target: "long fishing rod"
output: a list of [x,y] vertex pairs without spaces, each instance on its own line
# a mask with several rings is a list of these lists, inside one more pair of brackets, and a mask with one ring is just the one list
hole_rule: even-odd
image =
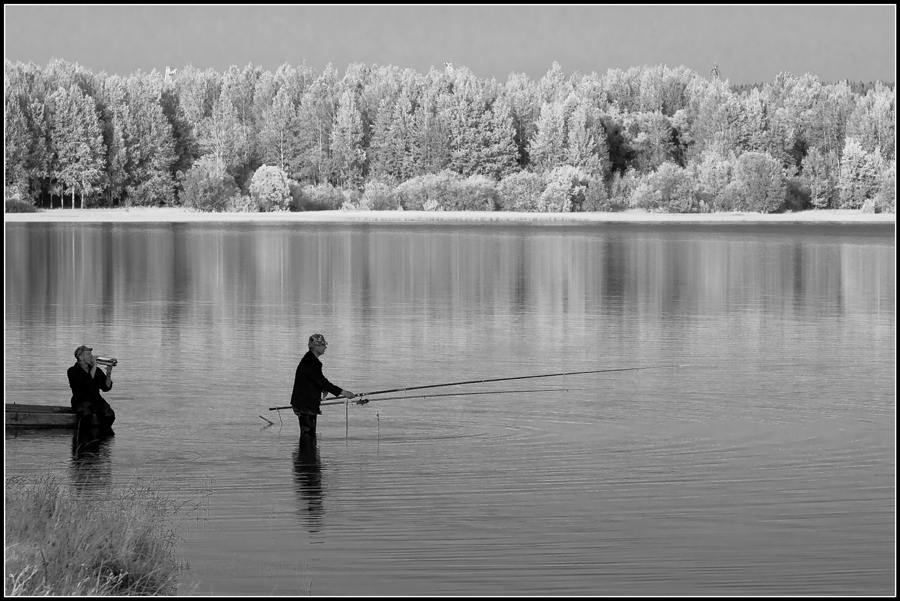
[[[377,394],[384,394],[396,392],[402,392],[450,386],[525,379],[601,373],[632,371],[641,370],[675,368],[685,367],[685,365],[661,365],[659,366],[633,367],[627,368],[612,368],[597,370],[589,370],[511,377],[474,380],[400,388],[390,389],[357,394],[355,398],[360,399],[354,402],[361,404],[360,400],[364,397]],[[274,407],[268,409],[271,410],[279,410],[292,408],[289,406],[283,407]]]
[[547,374],[474,380],[437,384],[391,389],[357,394],[358,397],[396,392],[401,392],[448,386],[515,380],[550,377],[573,375],[617,372],[684,367],[683,365],[662,365],[657,366],[617,368],[566,372]]
[[[366,404],[372,401],[401,400],[406,399],[414,400],[419,399],[452,396],[468,396],[489,394],[494,395],[498,394],[521,393],[548,392],[566,391],[571,390],[568,388],[559,388],[555,389],[510,390],[504,391],[489,391],[467,392],[446,393],[427,395],[413,395],[390,397],[384,397],[376,399],[364,399],[352,400],[357,404]],[[320,405],[330,405],[343,404],[351,399],[342,399],[338,397],[333,397],[321,402]],[[292,406],[275,407],[268,408],[270,411],[292,409]]]

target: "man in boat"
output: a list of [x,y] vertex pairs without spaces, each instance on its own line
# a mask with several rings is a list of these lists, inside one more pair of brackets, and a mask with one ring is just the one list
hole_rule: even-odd
[[75,350],[76,363],[67,370],[68,381],[73,393],[71,405],[78,415],[89,420],[92,415],[97,415],[100,426],[109,430],[115,420],[115,413],[111,407],[100,394],[100,391],[106,392],[110,390],[113,384],[111,377],[112,365],[107,365],[105,374],[99,369],[95,358],[92,354],[92,348],[82,345]]
[[324,392],[350,399],[355,397],[354,393],[340,388],[331,383],[322,373],[322,364],[319,358],[325,351],[328,345],[322,334],[313,334],[308,341],[308,351],[301,360],[296,370],[291,400],[291,404],[293,411],[298,417],[302,437],[315,437],[317,415],[321,414],[320,404]]

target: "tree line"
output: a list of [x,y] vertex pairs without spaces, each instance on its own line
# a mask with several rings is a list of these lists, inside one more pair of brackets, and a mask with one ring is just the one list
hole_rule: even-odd
[[40,206],[62,202],[74,206],[188,206],[208,210],[306,210],[335,208],[380,209],[565,211],[643,209],[676,212],[805,210],[839,208],[895,211],[895,92],[893,84],[827,83],[810,74],[780,73],[772,83],[735,87],[715,76],[702,77],[686,67],[648,66],[609,70],[605,75],[566,74],[556,62],[539,81],[513,72],[504,83],[476,77],[468,68],[449,65],[423,73],[394,66],[350,64],[342,76],[330,64],[321,73],[305,65],[282,65],[273,73],[251,65],[219,72],[186,66],[171,76],[154,71],[123,76],[93,73],[68,61],[52,60],[46,67],[5,61],[5,197]]

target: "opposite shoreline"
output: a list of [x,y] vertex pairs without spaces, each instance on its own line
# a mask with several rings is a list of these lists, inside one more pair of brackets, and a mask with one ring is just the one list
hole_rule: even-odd
[[225,223],[386,223],[391,224],[414,223],[452,223],[474,224],[478,223],[552,225],[623,224],[731,225],[804,224],[855,225],[866,224],[895,225],[895,214],[862,213],[855,210],[827,210],[777,214],[741,213],[669,214],[636,210],[614,213],[540,213],[453,211],[349,211],[341,210],[298,212],[247,213],[235,212],[202,212],[184,208],[168,207],[135,207],[108,209],[52,209],[29,213],[5,213],[5,223],[29,222],[116,223],[171,223],[194,222]]

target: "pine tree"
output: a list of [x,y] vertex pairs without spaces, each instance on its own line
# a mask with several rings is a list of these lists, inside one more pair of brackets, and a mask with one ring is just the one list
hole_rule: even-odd
[[330,151],[331,129],[337,109],[338,98],[335,97],[338,79],[336,70],[329,64],[325,69],[311,84],[304,94],[298,111],[301,142],[301,161],[303,166],[302,177],[316,183],[321,183],[327,180],[330,172]]
[[896,139],[896,97],[894,88],[889,88],[878,82],[874,90],[869,90],[865,96],[859,99],[847,122],[847,136],[855,138],[866,152],[874,153],[876,149],[880,151],[881,156],[888,160],[894,158]]
[[567,134],[566,163],[581,168],[590,175],[596,178],[605,179],[609,173],[609,159],[605,131],[600,120],[598,111],[582,101],[577,104],[568,119]]
[[387,100],[383,101],[376,120],[371,149],[372,160],[371,169],[376,176],[396,181],[404,181],[410,179],[415,171],[414,156],[411,146],[414,139],[412,105],[407,93],[403,92],[392,106]]
[[102,120],[104,128],[104,141],[107,149],[106,156],[104,185],[108,196],[108,201],[111,205],[114,200],[123,196],[127,179],[127,150],[125,140],[125,127],[128,116],[128,106],[125,85],[121,78],[117,76],[112,76],[104,80],[101,92],[105,109],[105,114]]
[[297,160],[299,153],[298,124],[298,115],[289,90],[283,87],[275,95],[270,105],[264,109],[261,121],[262,127],[259,133],[261,160],[266,164],[273,165],[286,172],[291,179],[300,179],[300,166]]
[[93,100],[83,94],[76,85],[68,89],[60,88],[50,97],[53,108],[51,123],[51,141],[55,160],[51,168],[51,177],[62,184],[61,192],[70,191],[74,207],[76,190],[81,192],[81,205],[84,209],[84,195],[93,193],[102,176],[105,150],[102,135]]
[[478,172],[480,154],[482,146],[482,133],[480,129],[484,124],[483,117],[486,105],[479,83],[469,71],[457,75],[450,107],[450,128],[451,158],[450,169],[466,177]]
[[835,190],[835,170],[832,166],[833,161],[816,147],[810,149],[802,161],[801,182],[810,192],[810,204],[817,209],[827,209],[833,205]]
[[674,152],[673,131],[669,118],[659,112],[653,113],[636,113],[623,116],[626,126],[625,131],[628,136],[628,144],[633,151],[632,161],[640,173],[650,173],[666,162],[672,160]]
[[558,102],[556,103],[545,103],[541,108],[541,113],[537,125],[537,131],[529,147],[529,155],[536,172],[543,173],[565,164],[567,151],[566,142],[567,136],[564,103]]
[[528,79],[527,75],[511,73],[502,93],[502,97],[509,106],[511,111],[515,133],[515,141],[518,153],[517,160],[520,169],[528,168],[531,162],[528,150],[530,142],[536,134],[541,105],[539,92],[536,84]]
[[747,152],[738,157],[734,167],[734,178],[733,183],[739,187],[741,203],[740,209],[765,213],[777,211],[783,206],[785,199],[786,183],[781,162],[767,153]]
[[123,139],[126,150],[127,162],[125,166],[127,181],[125,188],[128,205],[169,205],[174,203],[174,182],[172,168],[175,161],[175,145],[171,126],[159,101],[161,94],[141,78],[130,78],[126,84],[127,93],[126,100],[128,108],[123,129]]
[[221,80],[218,74],[213,70],[201,71],[189,65],[181,71],[175,83],[175,87],[181,109],[187,122],[194,128],[194,137],[199,142],[202,137],[201,127],[204,120],[210,116],[217,101],[220,96],[221,86]]
[[262,69],[249,64],[242,70],[234,66],[228,69],[223,75],[222,82],[221,97],[228,100],[234,108],[235,116],[241,127],[242,135],[239,139],[239,145],[233,149],[234,158],[233,171],[240,174],[239,183],[249,178],[259,164],[258,155],[259,142],[258,137],[258,126],[255,119],[254,100],[256,85],[262,73]]
[[412,118],[413,133],[415,141],[413,149],[414,157],[414,177],[428,173],[437,173],[449,166],[451,159],[451,154],[449,134],[449,111],[445,109],[450,96],[441,95],[438,90],[429,90],[420,100],[415,109]]
[[29,128],[25,113],[21,105],[21,100],[18,94],[7,88],[4,100],[4,139],[5,147],[4,186],[7,193],[17,194],[21,200],[26,201],[28,189],[28,171],[27,167],[30,143]]
[[724,194],[733,177],[733,164],[734,160],[725,153],[723,145],[712,145],[702,153],[700,162],[697,166],[698,191],[701,199],[711,208],[715,210],[727,210],[724,200]]
[[877,191],[877,174],[872,157],[855,138],[847,138],[840,163],[840,173],[838,182],[839,198],[839,208],[846,209],[858,209],[862,207],[864,202],[873,197]]
[[[198,141],[202,155],[210,155],[214,157],[214,164],[216,169],[223,167],[231,171],[237,169],[243,164],[244,156],[244,150],[247,144],[247,130],[240,122],[236,109],[230,100],[224,96],[220,96],[215,103],[211,114],[200,122]],[[220,172],[215,176],[222,176]]]
[[517,170],[517,148],[515,142],[515,131],[509,106],[505,102],[495,101],[491,109],[483,113],[481,119],[482,125],[479,129],[481,140],[480,144],[481,148],[478,158],[478,164],[475,169],[476,174],[484,175],[498,181]]
[[567,98],[572,91],[573,87],[566,77],[561,67],[558,62],[554,61],[547,73],[541,79],[537,84],[538,98],[538,102],[542,105],[548,103],[560,102]]
[[332,163],[340,186],[348,184],[355,187],[361,184],[366,154],[362,147],[363,136],[361,116],[357,108],[353,92],[346,89],[341,96],[338,109],[332,129],[331,149],[332,155]]

